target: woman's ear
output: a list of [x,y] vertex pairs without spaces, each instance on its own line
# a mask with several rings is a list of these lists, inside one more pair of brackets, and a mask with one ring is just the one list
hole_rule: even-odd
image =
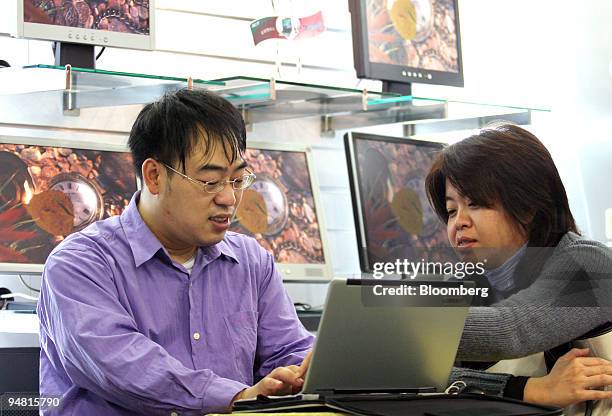
[[521,229],[522,228],[526,238],[529,238],[529,236],[531,232],[534,220],[536,215],[536,211],[535,210],[529,212],[523,216],[520,220]]
[[535,218],[536,212],[537,211],[533,210],[526,214],[525,218],[523,223],[529,226],[533,223]]
[[153,195],[158,195],[163,187],[163,183],[167,178],[164,172],[162,172],[162,165],[157,161],[151,158],[147,158],[143,163],[142,168],[143,185],[147,187],[148,191]]

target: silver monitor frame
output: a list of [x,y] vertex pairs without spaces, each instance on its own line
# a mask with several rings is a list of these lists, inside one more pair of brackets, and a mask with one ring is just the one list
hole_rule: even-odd
[[[37,39],[63,42],[76,43],[87,45],[115,47],[122,48],[144,50],[154,50],[155,44],[155,0],[149,0],[149,35],[144,35],[83,28],[35,23],[25,22],[24,9],[23,2],[29,0],[9,0],[17,2],[16,14],[17,24],[15,36],[21,38]],[[85,35],[88,39],[83,39]]]
[[333,276],[333,272],[325,219],[325,215],[320,196],[319,184],[310,147],[305,145],[290,143],[267,142],[253,141],[247,140],[247,149],[294,152],[304,153],[306,157],[307,168],[309,174],[321,241],[323,254],[325,261],[323,264],[299,264],[274,262],[284,281],[301,282],[327,282],[331,280]]
[[[127,145],[127,134],[125,137],[124,144],[111,144],[85,140],[56,139],[55,132],[41,132],[41,136],[37,137],[33,136],[12,135],[0,133],[0,144],[17,144],[56,147],[65,147],[74,149],[115,152],[129,152]],[[44,264],[25,263],[12,263],[0,262],[0,273],[13,274],[29,274],[38,275],[42,274],[44,268]],[[137,190],[141,189],[141,182],[137,174],[136,179]]]

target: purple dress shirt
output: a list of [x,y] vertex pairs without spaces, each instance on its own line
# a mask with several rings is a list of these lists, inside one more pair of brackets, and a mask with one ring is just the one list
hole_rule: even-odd
[[300,363],[312,345],[313,338],[300,323],[271,256],[254,239],[228,231],[223,241],[213,246],[198,248],[191,276],[182,265],[174,262],[141,218],[136,205],[139,197],[137,192],[123,214],[96,223],[70,236],[53,251],[45,264],[38,310],[41,325],[40,392],[42,396],[62,396],[62,406],[42,413],[67,415],[196,414],[225,411],[233,397],[241,390],[253,384],[277,367]]

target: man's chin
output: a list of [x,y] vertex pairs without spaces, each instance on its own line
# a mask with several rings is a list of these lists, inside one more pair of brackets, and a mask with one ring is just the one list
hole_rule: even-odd
[[216,245],[217,244],[223,240],[226,234],[226,231],[224,231],[220,233],[208,234],[206,236],[202,236],[198,241],[199,243],[198,245],[203,247]]

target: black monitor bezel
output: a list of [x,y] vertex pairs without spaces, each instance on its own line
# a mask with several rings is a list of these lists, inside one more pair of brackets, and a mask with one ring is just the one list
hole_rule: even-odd
[[[367,19],[366,12],[366,0],[349,0],[349,9],[351,16],[352,37],[354,65],[358,78],[362,78],[403,83],[420,83],[460,87],[464,87],[463,65],[458,4],[458,0],[453,0],[455,13],[455,24],[457,37],[458,73],[429,70],[407,66],[371,62],[369,57]],[[402,75],[403,70],[412,75]],[[431,74],[432,79],[427,79],[427,74]],[[419,78],[418,74],[424,75]]]
[[358,159],[355,149],[355,142],[358,140],[382,141],[388,143],[407,144],[417,146],[434,148],[440,150],[446,147],[446,143],[421,140],[400,137],[376,135],[367,133],[349,132],[344,135],[345,153],[347,162],[349,183],[357,241],[360,268],[362,272],[370,274],[374,271],[369,261],[367,236],[368,234],[367,224],[364,218],[365,214],[363,210],[364,202],[362,198],[360,187]]

